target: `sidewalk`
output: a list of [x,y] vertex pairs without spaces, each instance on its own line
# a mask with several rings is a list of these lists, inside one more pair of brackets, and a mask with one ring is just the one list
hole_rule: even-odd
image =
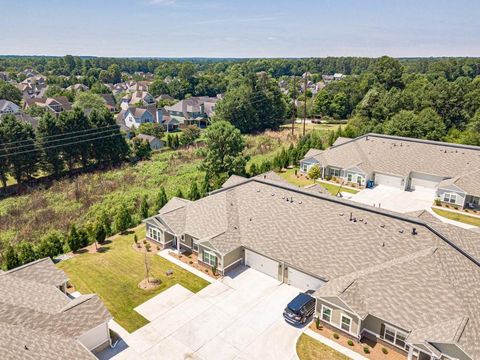
[[170,255],[169,256],[169,252],[173,250],[169,249],[164,249],[157,253],[158,255],[171,262],[186,270],[211,283],[215,282],[216,280],[200,271],[192,267],[177,259]]
[[[426,210],[432,215],[441,221],[455,226],[470,230],[474,229],[478,229],[476,226],[453,220],[444,217],[440,215],[439,215],[432,210],[432,208],[427,208]],[[444,208],[440,208],[438,209],[445,210]]]
[[319,334],[308,328],[303,332],[307,335],[332,348],[346,356],[354,360],[368,360],[367,358],[361,355],[356,352],[349,349],[341,345],[336,342],[325,337]]

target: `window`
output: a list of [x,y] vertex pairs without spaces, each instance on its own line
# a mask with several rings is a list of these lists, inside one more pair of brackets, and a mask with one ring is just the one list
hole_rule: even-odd
[[405,349],[406,345],[406,342],[407,334],[397,329],[387,325],[385,325],[384,341],[385,340],[403,349]]
[[330,175],[336,177],[340,177],[341,175],[341,171],[342,170],[338,169],[331,168],[330,171]]
[[302,169],[304,172],[308,172],[308,168],[309,168],[308,164],[304,163],[302,165]]
[[198,241],[197,239],[193,239],[192,243],[193,245],[193,251],[198,252],[199,248],[198,245]]
[[352,182],[352,174],[349,173],[347,176],[347,180],[348,182]]
[[449,193],[445,193],[444,196],[444,202],[446,202],[454,204],[456,203],[457,195],[455,194]]
[[148,232],[148,237],[158,242],[161,242],[161,233],[158,229],[151,227],[149,227]]
[[322,306],[322,320],[323,320],[329,323],[331,322],[332,309],[327,307],[323,305]]
[[341,318],[341,329],[346,331],[349,332],[351,331],[351,318],[348,317],[344,315],[342,315]]
[[216,266],[217,264],[217,257],[212,253],[206,250],[204,250],[203,253],[203,262],[210,265],[211,266]]

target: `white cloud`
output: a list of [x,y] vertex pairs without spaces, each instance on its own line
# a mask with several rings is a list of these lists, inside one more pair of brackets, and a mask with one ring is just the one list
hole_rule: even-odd
[[152,5],[171,5],[175,4],[177,0],[149,0],[148,3]]

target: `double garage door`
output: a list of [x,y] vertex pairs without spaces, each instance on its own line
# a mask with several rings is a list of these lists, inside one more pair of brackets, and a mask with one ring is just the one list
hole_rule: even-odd
[[381,174],[379,173],[375,173],[375,184],[378,185],[384,185],[401,189],[403,188],[403,186],[402,182],[403,178],[391,175]]
[[431,189],[435,189],[439,183],[442,179],[442,178],[431,175],[424,174],[420,173],[412,173],[411,176],[410,189],[412,190]]
[[304,291],[309,290],[315,290],[322,286],[325,282],[301,271],[290,267],[285,271],[281,263],[277,261],[247,249],[245,251],[245,264],[250,267],[280,281],[283,281],[290,285],[300,289]]

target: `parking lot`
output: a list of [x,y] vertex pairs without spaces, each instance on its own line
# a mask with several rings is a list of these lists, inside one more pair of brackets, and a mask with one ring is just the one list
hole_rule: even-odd
[[219,359],[283,359],[288,360],[297,359],[295,348],[296,342],[302,330],[286,323],[282,317],[283,308],[300,292],[296,288],[283,284],[268,276],[249,268],[239,268],[238,271],[211,284],[195,295],[178,284],[174,286],[134,309],[152,322],[133,333],[124,335],[124,343],[120,344],[118,349],[100,354],[100,359]]

